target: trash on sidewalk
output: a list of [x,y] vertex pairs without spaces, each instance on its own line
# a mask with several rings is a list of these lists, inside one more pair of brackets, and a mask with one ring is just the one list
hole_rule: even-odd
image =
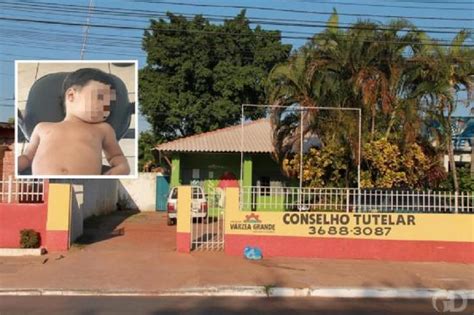
[[250,260],[259,260],[263,258],[261,249],[257,247],[253,247],[247,246],[244,249],[244,257]]

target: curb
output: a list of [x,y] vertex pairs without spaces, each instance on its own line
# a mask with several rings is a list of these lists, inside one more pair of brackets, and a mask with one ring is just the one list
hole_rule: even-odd
[[29,256],[40,256],[45,253],[45,249],[43,248],[0,248],[0,257],[8,257]]
[[474,300],[474,290],[450,290],[434,288],[433,289],[427,288],[418,289],[414,288],[383,288],[323,288],[303,289],[281,288],[271,288],[269,296],[277,297],[294,297],[303,296],[329,298],[391,298],[414,299],[421,299],[436,298],[443,299],[462,298],[470,300]]
[[435,288],[431,289],[422,288],[418,289],[410,288],[387,288],[383,287],[379,288],[296,288],[274,287],[269,288],[264,286],[220,286],[212,287],[194,288],[164,291],[140,291],[110,290],[86,290],[40,289],[0,289],[0,296],[138,296],[148,297],[171,296],[211,296],[258,297],[309,297],[332,298],[390,298],[413,299],[459,299],[474,300],[474,290],[448,290]]

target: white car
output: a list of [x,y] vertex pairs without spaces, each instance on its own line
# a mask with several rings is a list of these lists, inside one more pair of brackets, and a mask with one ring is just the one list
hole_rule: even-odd
[[[192,196],[191,203],[192,218],[198,218],[204,221],[207,217],[208,213],[208,204],[204,193],[202,188],[198,186],[193,186],[191,192]],[[177,218],[177,210],[178,188],[174,187],[170,191],[167,202],[167,224],[170,225],[176,224]]]

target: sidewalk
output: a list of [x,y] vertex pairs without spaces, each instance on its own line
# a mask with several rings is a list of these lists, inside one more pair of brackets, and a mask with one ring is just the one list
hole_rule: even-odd
[[230,257],[221,252],[194,252],[190,254],[180,254],[175,251],[175,226],[167,227],[165,215],[160,213],[147,213],[117,212],[106,217],[90,221],[82,239],[89,245],[76,245],[68,252],[49,254],[37,257],[0,257],[0,290],[23,290],[32,289],[55,290],[83,290],[141,292],[165,292],[195,288],[228,287],[250,287],[257,286],[267,288],[276,287],[299,288],[360,288],[364,289],[389,288],[420,289],[474,290],[474,265],[439,263],[384,262],[356,260],[334,260],[291,258],[273,258],[260,261],[248,261],[241,257]]

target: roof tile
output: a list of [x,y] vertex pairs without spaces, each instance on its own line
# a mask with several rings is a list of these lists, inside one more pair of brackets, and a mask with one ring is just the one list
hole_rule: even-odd
[[243,149],[242,146],[242,129],[240,124],[235,126],[228,127],[179,139],[158,145],[154,148],[159,151],[182,152],[241,152],[241,148],[244,153],[273,153],[271,125],[269,119],[261,119],[251,122],[245,123],[243,129]]

